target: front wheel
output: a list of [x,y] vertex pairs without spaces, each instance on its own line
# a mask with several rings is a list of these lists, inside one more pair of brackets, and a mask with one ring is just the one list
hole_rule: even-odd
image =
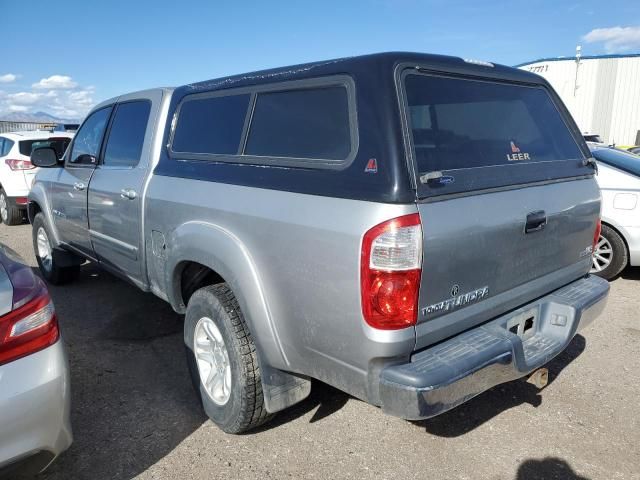
[[601,233],[592,256],[592,267],[590,273],[597,275],[608,280],[612,279],[618,275],[627,265],[628,261],[628,253],[626,245],[621,236],[613,229],[607,225],[603,224]]
[[53,254],[53,247],[51,243],[51,236],[42,213],[35,214],[32,224],[32,238],[34,251],[38,265],[43,276],[47,281],[55,285],[66,283],[73,280],[78,276],[80,269],[80,265],[76,265],[61,267]]
[[271,417],[265,408],[260,372],[255,344],[247,326],[235,296],[225,283],[201,288],[192,295],[188,303],[184,326],[184,338],[188,363],[194,387],[199,394],[206,414],[219,428],[228,433],[241,433],[256,427],[267,421]]

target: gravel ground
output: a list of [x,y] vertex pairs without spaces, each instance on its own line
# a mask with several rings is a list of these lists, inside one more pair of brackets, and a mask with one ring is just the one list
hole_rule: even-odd
[[[380,410],[316,381],[309,399],[278,416],[261,430],[241,436],[225,435],[206,419],[190,384],[182,344],[182,320],[164,302],[96,269],[93,265],[85,265],[79,281],[66,287],[50,287],[70,356],[72,388],[72,420],[75,437],[74,445],[54,463],[42,479],[122,479],[305,478],[538,479],[640,479],[640,269],[628,269],[613,285],[605,314],[574,340],[567,350],[550,364],[551,382],[542,392],[520,380],[493,389],[450,412],[429,421],[409,422],[384,415]],[[35,266],[29,226],[1,227],[0,241],[18,251],[28,263]]]

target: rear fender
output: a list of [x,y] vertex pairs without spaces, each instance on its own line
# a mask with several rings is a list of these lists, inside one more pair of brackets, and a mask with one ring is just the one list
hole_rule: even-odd
[[269,412],[279,411],[304,399],[310,392],[310,381],[304,377],[288,373],[290,366],[279,339],[276,324],[272,316],[259,275],[250,253],[241,240],[231,232],[223,227],[210,223],[193,221],[182,224],[172,232],[167,240],[167,257],[166,282],[169,302],[176,311],[182,313],[186,310],[182,297],[180,282],[181,264],[186,261],[197,262],[210,268],[220,275],[233,291],[238,301],[257,348],[266,406]]

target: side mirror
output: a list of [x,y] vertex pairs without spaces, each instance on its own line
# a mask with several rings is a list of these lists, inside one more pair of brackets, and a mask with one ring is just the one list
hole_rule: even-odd
[[37,167],[48,168],[54,167],[58,166],[58,158],[56,152],[53,148],[49,147],[44,147],[33,150],[30,159],[32,164]]

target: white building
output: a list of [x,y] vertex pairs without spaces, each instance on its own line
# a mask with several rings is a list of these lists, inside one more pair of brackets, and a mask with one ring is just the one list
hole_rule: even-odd
[[520,65],[518,67],[538,74],[547,79],[560,96],[570,111],[579,127],[584,133],[599,134],[604,142],[619,145],[640,145],[640,54],[629,55],[614,55],[548,58]]

